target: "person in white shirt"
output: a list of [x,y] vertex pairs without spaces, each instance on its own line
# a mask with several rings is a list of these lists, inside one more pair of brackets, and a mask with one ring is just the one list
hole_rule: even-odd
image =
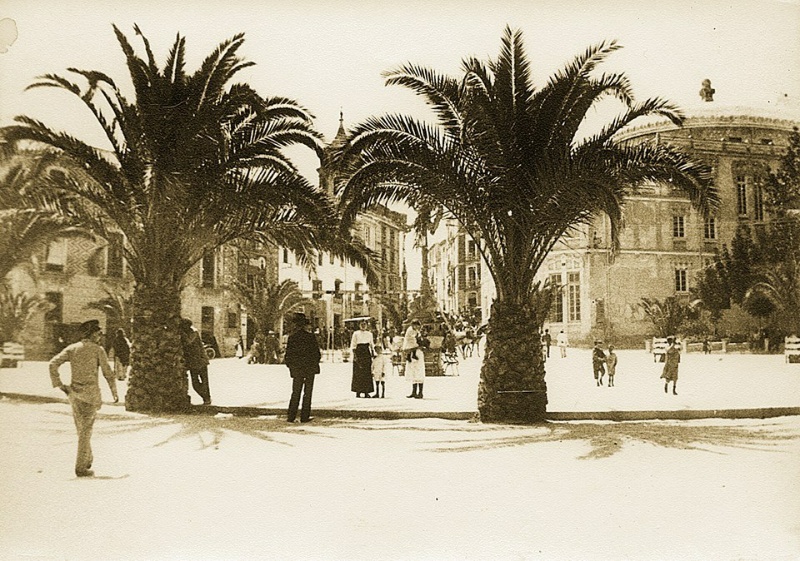
[[412,392],[407,398],[423,399],[423,387],[425,376],[425,363],[424,354],[419,345],[418,339],[420,334],[421,322],[414,319],[406,331],[403,343],[403,350],[406,357],[405,370],[406,380],[412,383]]
[[370,394],[373,388],[372,360],[375,355],[374,338],[372,333],[368,328],[368,324],[366,320],[359,323],[359,329],[354,332],[352,336],[350,345],[353,363],[353,372],[351,384],[351,391],[355,392],[357,398],[363,397],[368,398],[372,396]]
[[[98,374],[99,367],[111,390],[115,403],[119,402],[115,374],[109,365],[106,351],[99,343],[102,336],[102,331],[98,320],[90,320],[80,325],[82,338],[79,342],[69,345],[49,361],[49,370],[52,386],[61,389],[67,396],[71,405],[78,436],[78,444],[75,471],[76,477],[91,477],[95,474],[91,469],[93,458],[91,438],[96,415],[102,403]],[[69,385],[65,385],[60,378],[59,367],[66,362],[70,362],[71,372],[71,381]]]
[[376,355],[372,361],[372,374],[375,387],[375,394],[372,398],[385,398],[385,379],[387,370],[391,367],[387,356],[383,354],[383,349],[380,345],[375,346]]
[[561,359],[566,357],[566,350],[568,346],[568,339],[566,334],[562,329],[557,336],[557,346],[559,347]]

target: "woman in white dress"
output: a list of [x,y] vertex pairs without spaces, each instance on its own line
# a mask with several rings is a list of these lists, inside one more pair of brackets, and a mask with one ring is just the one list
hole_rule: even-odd
[[421,324],[418,320],[414,320],[406,331],[403,343],[403,349],[406,361],[405,366],[405,375],[408,382],[412,383],[412,394],[406,397],[421,399],[423,398],[423,387],[425,376],[425,362],[423,350],[419,346],[418,340]]

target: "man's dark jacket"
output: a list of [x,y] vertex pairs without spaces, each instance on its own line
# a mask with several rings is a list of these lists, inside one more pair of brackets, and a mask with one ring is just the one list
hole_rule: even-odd
[[289,369],[291,378],[307,376],[320,373],[319,363],[322,356],[315,335],[303,329],[297,331],[288,337],[284,361]]

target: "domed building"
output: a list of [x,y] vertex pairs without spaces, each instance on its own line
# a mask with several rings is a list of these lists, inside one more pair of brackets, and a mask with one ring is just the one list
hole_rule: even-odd
[[[648,184],[627,198],[624,209],[624,222],[618,251],[612,253],[609,221],[604,216],[559,241],[538,273],[538,280],[547,280],[562,287],[553,304],[546,326],[552,334],[564,329],[572,344],[590,343],[595,337],[621,345],[640,347],[653,330],[653,324],[645,315],[641,306],[642,298],[663,299],[672,295],[687,301],[702,269],[711,263],[723,246],[730,243],[740,225],[764,223],[770,220],[756,177],[769,169],[774,170],[785,150],[793,127],[800,127],[800,110],[784,102],[771,109],[725,106],[713,103],[713,89],[698,106],[683,108],[686,119],[681,128],[664,119],[626,130],[618,136],[621,142],[674,145],[712,166],[721,205],[712,216],[705,218],[692,207],[688,198],[668,184]],[[492,286],[482,293],[482,307],[487,318],[493,296]],[[741,325],[742,333],[749,332],[757,323]],[[750,318],[742,314],[739,321],[747,322]]]

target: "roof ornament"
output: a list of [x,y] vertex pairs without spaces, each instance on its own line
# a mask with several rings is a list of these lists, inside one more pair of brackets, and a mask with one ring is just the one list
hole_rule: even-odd
[[702,82],[702,86],[699,92],[699,94],[703,101],[708,102],[712,102],[715,89],[711,87],[711,83],[710,79],[704,79]]

